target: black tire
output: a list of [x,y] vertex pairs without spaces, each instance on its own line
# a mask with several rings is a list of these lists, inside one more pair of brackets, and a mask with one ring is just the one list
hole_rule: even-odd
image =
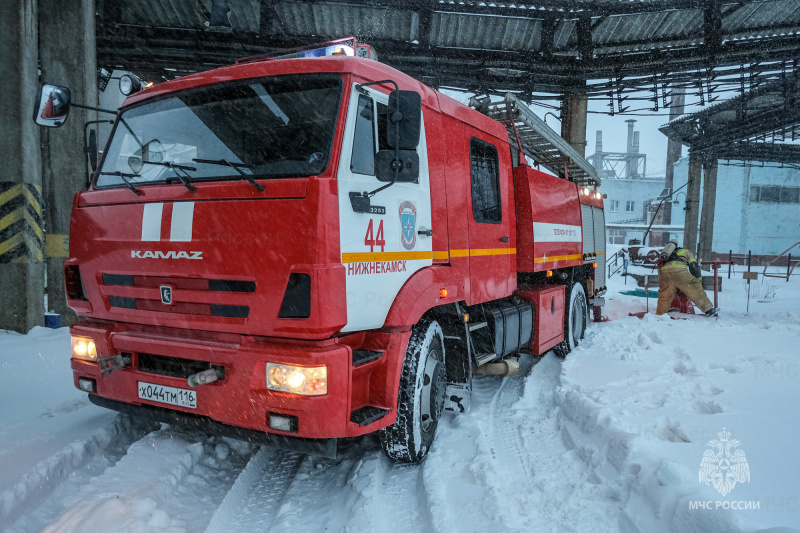
[[564,340],[553,348],[554,352],[558,357],[565,358],[574,348],[578,346],[584,337],[589,318],[588,310],[589,308],[585,290],[580,282],[575,282],[566,294],[567,302],[565,311]]
[[379,437],[383,451],[392,460],[403,463],[419,463],[425,458],[434,439],[440,416],[444,409],[446,382],[443,335],[440,325],[434,320],[421,320],[412,330],[401,373],[397,409],[397,421],[392,425],[380,430]]

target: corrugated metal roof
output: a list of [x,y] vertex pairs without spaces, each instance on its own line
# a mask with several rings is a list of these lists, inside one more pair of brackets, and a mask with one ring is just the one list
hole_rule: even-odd
[[[642,52],[679,55],[677,68],[707,70],[709,58],[716,65],[736,65],[750,61],[763,61],[765,54],[776,54],[768,45],[780,40],[780,59],[790,61],[800,56],[800,0],[719,0],[721,29],[716,46],[737,45],[711,51],[705,42],[707,2],[698,0],[541,0],[519,3],[464,0],[347,0],[297,1],[227,0],[231,29],[226,33],[216,32],[208,38],[189,32],[163,33],[166,44],[160,45],[153,29],[209,30],[207,20],[215,1],[225,5],[225,0],[97,0],[103,14],[98,20],[98,50],[101,58],[115,57],[115,64],[124,64],[126,57],[137,58],[139,64],[162,57],[182,60],[182,65],[198,60],[198,68],[207,68],[221,57],[268,52],[277,48],[352,36],[374,45],[383,61],[401,67],[410,61],[442,64],[441,59],[451,59],[451,68],[458,68],[460,59],[465,59],[461,80],[478,64],[493,76],[491,82],[502,87],[502,69],[516,73],[523,68],[534,77],[527,81],[529,87],[536,86],[536,74],[562,75],[566,61],[579,59],[581,64],[569,64],[570,79],[564,78],[564,83],[573,87],[591,76],[642,76],[673,69],[669,56],[644,58]],[[136,38],[136,27],[150,31],[138,39],[135,49],[123,40],[127,34]],[[117,26],[124,26],[129,30],[120,42]],[[641,59],[642,72],[633,72]],[[695,61],[687,67],[686,54]],[[159,54],[148,54],[148,47]],[[592,62],[605,62],[596,67]]]
[[283,23],[284,30],[291,35],[328,37],[346,37],[359,34],[367,43],[371,37],[407,42],[415,40],[417,27],[413,24],[414,12],[410,10],[402,10],[364,5],[349,5],[345,8],[338,3],[306,2],[277,2],[274,8]]
[[800,110],[795,103],[800,97],[800,74],[790,74],[783,79],[769,83],[696,113],[679,117],[658,129],[669,138],[689,146],[692,151],[705,152],[715,157],[724,154],[726,158],[790,162],[799,163],[797,147],[791,150],[782,148],[785,144],[800,141]]

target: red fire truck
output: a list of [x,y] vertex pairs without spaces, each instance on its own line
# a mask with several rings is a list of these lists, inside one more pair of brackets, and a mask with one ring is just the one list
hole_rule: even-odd
[[[340,53],[329,57],[250,61],[174,80],[133,93],[117,113],[112,133],[88,190],[75,194],[71,220],[69,256],[64,265],[68,304],[83,319],[71,327],[74,382],[97,406],[324,455],[335,455],[338,439],[378,432],[385,454],[400,462],[419,462],[428,454],[442,411],[468,412],[473,373],[510,375],[520,353],[565,355],[582,340],[592,307],[602,303],[605,242],[602,199],[594,181],[586,184],[533,169],[513,119],[505,125],[379,62]],[[41,125],[56,126],[64,122],[70,107],[69,89],[45,84],[40,90],[34,117]]]

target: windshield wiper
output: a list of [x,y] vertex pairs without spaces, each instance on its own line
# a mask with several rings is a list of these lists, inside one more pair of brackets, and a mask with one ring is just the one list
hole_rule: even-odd
[[[167,161],[162,161],[158,162],[154,161],[143,161],[143,163],[164,166],[170,168],[175,174],[179,181],[191,191],[191,192],[196,193],[197,189],[191,184],[191,176],[188,175],[187,171],[197,171],[196,167],[187,166]],[[178,171],[184,171],[183,175]],[[170,181],[168,179],[164,181]]]
[[133,178],[140,177],[140,174],[133,174],[125,173],[118,171],[112,172],[100,172],[101,175],[108,175],[120,177],[124,181],[125,185],[137,195],[141,195],[142,191],[134,186],[129,180],[129,178]]
[[192,161],[200,163],[228,166],[235,169],[242,177],[262,192],[266,189],[264,186],[256,182],[253,178],[242,171],[240,167],[252,170],[255,165],[248,165],[248,164],[231,162],[223,159],[216,160],[200,159],[193,158]]

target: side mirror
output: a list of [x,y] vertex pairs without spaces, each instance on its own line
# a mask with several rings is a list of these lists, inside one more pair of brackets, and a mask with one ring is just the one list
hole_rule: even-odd
[[402,150],[416,150],[420,136],[421,114],[421,97],[419,93],[412,91],[395,90],[389,94],[388,107],[387,142],[390,147]]
[[96,131],[93,129],[89,131],[89,136],[87,145],[85,149],[88,155],[91,168],[93,172],[96,171],[98,163],[98,145]]
[[146,162],[159,163],[163,161],[165,151],[161,142],[157,139],[153,139],[139,148],[133,155],[128,158],[128,164],[134,174],[139,174]]
[[47,127],[59,127],[63,125],[67,118],[69,113],[71,100],[71,94],[69,88],[54,85],[42,84],[39,89],[34,105],[33,119],[36,124]]
[[394,182],[396,174],[396,182],[414,182],[418,181],[419,175],[419,157],[416,151],[412,150],[382,150],[376,153],[375,160],[375,169],[376,177],[379,181],[386,182]]

